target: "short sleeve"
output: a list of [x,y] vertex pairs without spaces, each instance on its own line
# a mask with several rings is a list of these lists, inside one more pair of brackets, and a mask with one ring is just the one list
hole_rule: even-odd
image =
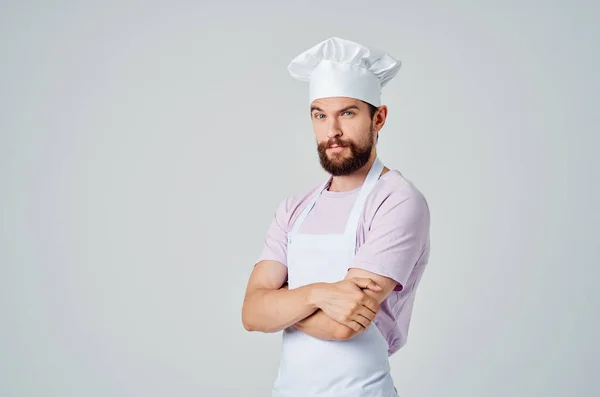
[[428,204],[423,196],[413,193],[408,194],[404,189],[390,193],[381,204],[375,213],[364,242],[357,251],[352,267],[358,268],[393,279],[398,284],[395,290],[400,292],[406,284],[414,267],[425,257],[429,242],[430,214]]
[[272,260],[277,261],[287,266],[287,233],[289,221],[287,206],[287,200],[283,200],[276,210],[267,232],[264,242],[264,246],[257,262],[264,260]]

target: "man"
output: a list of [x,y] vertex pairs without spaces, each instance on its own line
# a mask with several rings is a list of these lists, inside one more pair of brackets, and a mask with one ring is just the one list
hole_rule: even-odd
[[331,175],[326,182],[285,200],[279,205],[267,234],[263,251],[250,276],[242,311],[242,322],[248,331],[283,332],[280,365],[272,396],[285,397],[389,397],[398,395],[390,374],[389,357],[405,345],[416,289],[429,258],[429,208],[422,193],[398,171],[385,168],[377,157],[376,143],[389,109],[380,103],[381,88],[397,74],[401,64],[386,53],[346,40],[333,37],[297,56],[288,67],[292,77],[309,82],[310,112],[321,165]]

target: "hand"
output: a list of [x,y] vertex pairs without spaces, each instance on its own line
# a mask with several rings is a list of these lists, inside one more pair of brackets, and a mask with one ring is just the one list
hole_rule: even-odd
[[379,311],[379,305],[377,301],[365,293],[362,289],[366,289],[377,292],[381,291],[381,287],[377,285],[374,281],[368,278],[350,278],[334,283],[324,284],[323,288],[320,292],[317,305],[324,313],[334,320],[349,327],[357,332],[361,332],[369,326]]

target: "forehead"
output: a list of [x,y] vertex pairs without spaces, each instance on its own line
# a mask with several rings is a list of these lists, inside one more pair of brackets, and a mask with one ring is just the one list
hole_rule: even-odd
[[359,100],[354,98],[344,97],[331,97],[329,98],[322,98],[312,101],[311,107],[317,107],[324,110],[329,110],[333,111],[345,108],[349,106],[355,106],[361,109],[365,106],[363,102]]

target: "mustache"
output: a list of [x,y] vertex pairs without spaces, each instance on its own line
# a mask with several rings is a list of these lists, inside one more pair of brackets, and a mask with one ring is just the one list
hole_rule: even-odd
[[343,147],[349,146],[349,143],[350,142],[339,139],[333,138],[335,139],[330,139],[329,141],[322,143],[322,146],[326,147],[330,147],[334,145],[340,146]]

